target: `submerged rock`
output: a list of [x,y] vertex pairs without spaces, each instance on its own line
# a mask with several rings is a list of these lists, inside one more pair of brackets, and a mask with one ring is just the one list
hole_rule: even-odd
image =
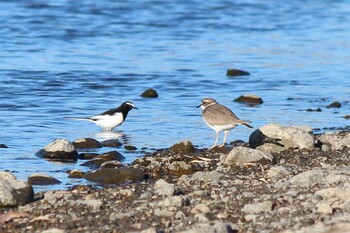
[[0,144],[0,148],[9,148],[4,144]]
[[122,145],[122,143],[117,139],[107,139],[109,140],[102,141],[102,145],[105,147],[118,147]]
[[36,153],[35,155],[39,157],[55,160],[66,161],[76,161],[78,158],[78,154],[74,147],[72,143],[65,139],[56,139],[49,144],[45,147],[37,152]]
[[88,180],[91,181],[103,184],[115,184],[129,180],[132,181],[136,181],[143,180],[144,176],[143,172],[139,169],[135,168],[121,168],[117,169],[111,168],[101,168],[101,169],[87,173],[83,178]]
[[158,94],[154,89],[150,88],[146,90],[141,94],[141,97],[148,98],[157,98],[158,96]]
[[340,108],[342,106],[340,102],[336,101],[326,106],[326,108]]
[[175,152],[184,153],[190,153],[194,152],[194,148],[193,144],[189,141],[182,141],[184,142],[180,142],[175,144],[168,149]]
[[28,203],[33,201],[34,197],[34,191],[31,185],[24,181],[18,180],[16,178],[12,173],[8,172],[0,172],[0,208],[3,207],[11,207],[20,205],[24,205]]
[[118,152],[116,151],[111,151],[106,153],[105,153],[96,157],[97,158],[92,159],[81,164],[81,166],[87,166],[91,168],[98,168],[99,166],[107,161],[120,161],[126,158]]
[[81,139],[77,139],[72,143],[75,148],[99,148],[103,147],[102,143],[92,138],[79,138]]
[[75,169],[71,171],[70,170],[68,177],[71,178],[83,178],[86,173],[80,170],[76,169]]
[[46,174],[40,173],[34,173],[30,175],[29,174],[27,182],[32,185],[50,185],[57,184],[61,183],[61,182],[53,177]]
[[250,73],[249,72],[237,69],[228,69],[226,73],[227,76],[237,76],[250,75]]
[[314,139],[310,132],[310,127],[288,127],[277,124],[269,124],[263,126],[256,130],[250,135],[249,140],[250,147],[267,152],[279,152],[285,149],[290,148],[300,148],[314,149]]
[[236,102],[240,102],[247,103],[251,104],[258,105],[263,103],[263,101],[261,97],[253,94],[246,94],[242,95],[234,100]]

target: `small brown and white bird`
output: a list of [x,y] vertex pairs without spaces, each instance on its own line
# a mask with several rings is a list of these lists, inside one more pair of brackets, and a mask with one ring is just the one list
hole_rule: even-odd
[[138,109],[132,102],[128,101],[127,101],[123,103],[118,107],[113,109],[111,109],[95,116],[87,117],[83,118],[67,117],[65,118],[76,120],[83,120],[92,122],[101,127],[105,131],[110,131],[112,130],[123,123],[127,117],[128,113],[131,109]]
[[219,147],[225,146],[227,136],[230,130],[234,128],[238,125],[244,125],[250,128],[254,128],[248,124],[251,121],[240,120],[230,109],[225,106],[218,103],[215,99],[211,98],[205,98],[201,100],[201,104],[197,108],[201,107],[202,111],[202,117],[205,123],[216,132],[216,137],[214,145],[210,149],[216,148],[218,140],[220,131],[224,131],[224,138],[223,143]]

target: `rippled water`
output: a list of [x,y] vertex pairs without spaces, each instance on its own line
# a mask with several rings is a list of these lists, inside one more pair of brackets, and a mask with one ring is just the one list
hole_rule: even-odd
[[[56,1],[0,1],[0,127],[0,142],[11,148],[0,150],[0,170],[14,171],[19,179],[26,179],[32,172],[45,172],[61,180],[61,185],[45,187],[35,187],[36,190],[63,188],[86,181],[67,178],[66,170],[76,168],[84,170],[80,163],[72,164],[50,162],[34,156],[35,152],[56,138],[72,140],[83,137],[91,137],[99,140],[121,136],[124,145],[131,145],[148,150],[170,146],[178,141],[189,140],[199,147],[207,147],[213,144],[215,133],[202,122],[199,109],[195,108],[203,97],[212,97],[231,108],[240,118],[251,120],[256,127],[273,122],[290,125],[306,124],[314,128],[333,127],[342,127],[350,124],[342,116],[349,114],[350,86],[349,76],[350,52],[350,1],[261,1],[257,0],[241,1],[198,1],[194,0],[178,1],[129,1],[117,2],[109,0],[93,1]],[[112,134],[107,134],[91,123],[65,120],[67,116],[91,116],[117,106],[125,100],[132,100],[140,109],[131,111],[126,122]],[[232,101],[246,92],[261,95],[265,103],[257,107],[248,107]],[[229,135],[229,140],[241,139],[247,141],[252,129],[238,127]],[[232,78],[225,75],[228,68],[236,68],[249,71],[252,75]],[[161,97],[155,99],[144,99],[139,96],[147,88],[155,88]],[[118,149],[126,158],[128,164],[143,153],[133,153]],[[343,106],[339,109],[328,109],[324,107],[334,101],[340,101]],[[323,112],[306,112],[306,108],[322,108]]]

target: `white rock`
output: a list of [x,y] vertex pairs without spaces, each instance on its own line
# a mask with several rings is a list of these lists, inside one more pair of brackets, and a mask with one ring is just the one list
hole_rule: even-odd
[[253,149],[239,146],[232,149],[222,163],[226,165],[231,165],[249,163],[267,162],[271,162],[273,160],[273,156],[271,155],[258,150]]
[[57,139],[51,142],[51,143],[44,147],[44,150],[48,152],[55,152],[59,151],[68,152],[73,152],[75,149],[73,145],[68,140],[64,139]]
[[273,178],[280,178],[287,177],[292,174],[290,170],[282,166],[273,166],[275,167],[271,167],[267,172],[268,177]]
[[344,187],[346,188],[338,187],[332,187],[334,188],[323,189],[316,192],[315,195],[318,195],[322,197],[324,201],[332,198],[335,198],[347,203],[350,203],[350,187]]
[[[288,127],[277,124],[268,124],[261,127],[250,135],[249,142],[251,147],[268,152],[278,152],[288,148],[306,148],[310,149],[314,148],[314,139],[310,132],[310,128],[305,126],[299,127],[295,126],[293,127]],[[274,143],[272,143],[271,139],[280,139]]]
[[32,201],[34,197],[34,193],[33,189],[31,185],[23,181],[19,180],[17,180],[15,176],[8,172],[0,172],[0,207],[6,207],[22,205]]
[[251,204],[247,204],[243,207],[242,211],[245,213],[252,214],[256,214],[264,212],[268,212],[272,210],[272,205],[273,205],[272,201],[265,201],[263,202]]
[[61,229],[56,228],[53,228],[49,229],[42,231],[42,233],[64,233],[65,231]]
[[333,212],[332,208],[329,203],[325,202],[321,202],[316,205],[317,211],[317,213],[324,214],[332,214]]
[[174,184],[170,184],[163,180],[164,179],[160,179],[155,183],[154,188],[154,190],[157,195],[161,195],[170,196],[174,194],[175,190]]
[[339,150],[345,148],[350,148],[350,133],[345,134],[347,135],[342,135],[338,132],[329,132],[322,134],[319,139],[322,143],[326,144],[330,144],[332,149],[335,150]]

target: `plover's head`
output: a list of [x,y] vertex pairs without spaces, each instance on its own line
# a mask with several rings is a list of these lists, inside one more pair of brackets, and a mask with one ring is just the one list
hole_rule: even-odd
[[201,109],[204,109],[211,105],[216,104],[217,104],[217,101],[215,99],[211,98],[205,98],[201,100],[201,104],[197,106],[197,108],[201,107]]
[[130,110],[133,109],[137,109],[138,111],[138,109],[131,101],[127,101],[122,104],[122,105],[130,109]]

